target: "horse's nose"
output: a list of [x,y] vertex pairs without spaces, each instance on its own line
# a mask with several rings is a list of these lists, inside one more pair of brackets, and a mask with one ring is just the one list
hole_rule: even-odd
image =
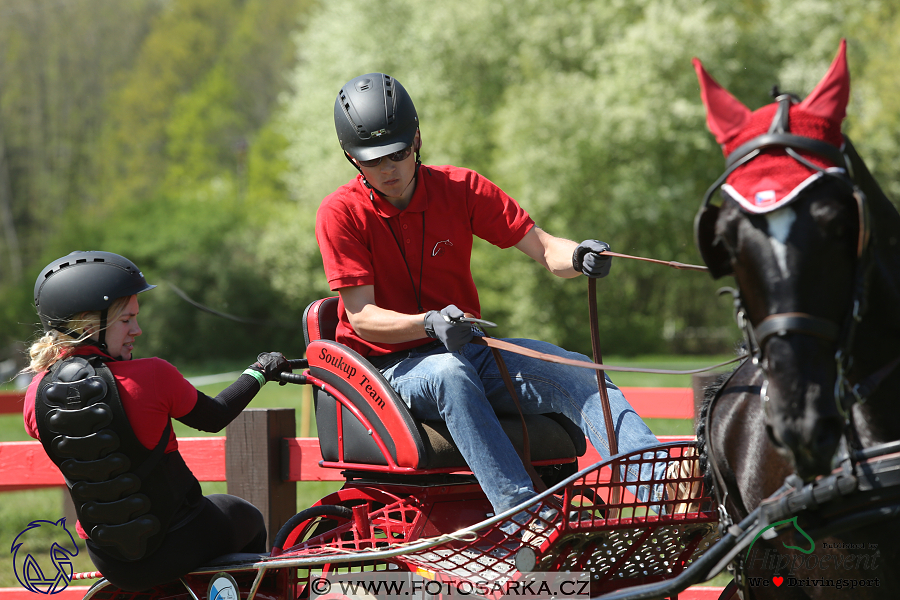
[[810,436],[809,446],[814,454],[821,456],[822,460],[827,462],[827,469],[830,470],[831,460],[838,446],[841,436],[841,423],[839,419],[828,417],[820,417],[815,419]]
[[837,449],[841,436],[841,423],[839,419],[827,417],[813,417],[805,421],[796,435],[787,435],[785,441],[792,452],[796,470],[798,475],[805,480],[811,480],[817,476],[829,473],[832,467],[832,459]]

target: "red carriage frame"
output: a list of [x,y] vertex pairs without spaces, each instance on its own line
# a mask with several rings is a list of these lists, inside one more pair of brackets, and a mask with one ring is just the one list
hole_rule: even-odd
[[[671,579],[682,572],[717,540],[718,510],[694,464],[698,459],[691,442],[674,442],[615,457],[576,473],[578,456],[585,454],[586,442],[579,428],[560,415],[533,415],[526,418],[534,463],[554,485],[526,505],[496,516],[442,423],[417,422],[376,368],[352,350],[333,340],[337,317],[337,297],[314,301],[303,314],[308,370],[302,374],[284,375],[286,380],[313,386],[323,467],[341,469],[346,479],[344,486],[290,519],[276,536],[271,554],[227,555],[175,582],[130,595],[102,579],[89,590],[83,600],[204,600],[211,577],[222,571],[233,575],[243,600],[311,598],[310,584],[319,573],[355,572],[389,570],[408,573],[455,586],[476,582],[517,581],[535,572],[574,571],[590,572],[591,595]],[[633,476],[645,462],[665,461],[674,477],[644,480]],[[517,444],[522,437],[520,416],[500,417],[504,428]],[[543,527],[521,526],[510,517],[522,510]],[[555,508],[559,517],[550,524],[537,517],[544,507]],[[610,481],[611,468],[630,472],[626,482]],[[638,502],[634,493],[638,486],[649,486],[650,500]]]

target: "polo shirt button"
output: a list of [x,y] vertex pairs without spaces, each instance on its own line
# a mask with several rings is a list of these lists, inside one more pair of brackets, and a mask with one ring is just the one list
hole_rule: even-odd
[[408,244],[412,242],[411,241],[408,237],[406,240],[407,245]]
[[406,224],[404,224],[403,227],[403,229],[408,229],[408,225]]

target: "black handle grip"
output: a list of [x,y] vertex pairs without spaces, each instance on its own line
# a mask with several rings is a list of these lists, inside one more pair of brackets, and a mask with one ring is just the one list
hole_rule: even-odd
[[297,384],[308,384],[307,377],[304,375],[292,373],[284,372],[279,375],[280,380],[283,382]]

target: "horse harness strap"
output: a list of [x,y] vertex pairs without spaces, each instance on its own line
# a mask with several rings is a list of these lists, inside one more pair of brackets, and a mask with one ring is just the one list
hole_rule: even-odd
[[[713,449],[712,441],[710,436],[711,430],[711,420],[714,404],[721,396],[721,391],[726,388],[727,384],[739,370],[740,366],[729,375],[727,380],[719,387],[715,395],[710,401],[707,407],[704,422],[706,434],[705,451],[713,482],[712,489],[715,496],[718,510],[720,534],[732,533],[734,526],[734,521],[727,509],[728,487],[718,465]],[[747,596],[746,587],[746,580],[744,573],[743,557],[735,554],[733,562],[729,563],[734,574],[734,580],[742,589],[743,597]],[[738,494],[734,500],[738,505],[738,510],[744,513],[748,512]]]
[[761,504],[770,506],[777,504],[781,513],[787,516],[798,515],[810,511],[818,511],[815,525],[810,524],[805,527],[808,534],[816,539],[837,534],[868,523],[900,516],[900,441],[893,441],[863,450],[853,452],[831,473],[805,485],[796,475],[789,476],[785,483],[792,488],[789,492],[776,499],[777,493]]
[[757,342],[761,348],[769,337],[783,335],[789,331],[818,337],[831,341],[836,341],[840,332],[839,326],[830,320],[820,318],[805,313],[792,312],[769,315],[754,330]]
[[[733,524],[733,520],[727,510],[726,505],[728,498],[727,485],[715,458],[714,448],[710,437],[713,408],[716,402],[721,396],[721,391],[726,388],[728,383],[742,367],[738,366],[719,387],[716,394],[709,403],[705,416],[706,446],[705,451],[707,456],[707,460],[713,480],[713,491],[716,497],[719,512],[720,528],[724,531]],[[750,512],[744,507],[741,499],[738,497],[734,500],[741,505],[737,509],[744,513]]]
[[747,580],[741,576],[744,552],[766,530],[795,524],[798,517],[811,517],[802,526],[808,538],[817,539],[900,516],[900,441],[894,441],[855,453],[831,474],[806,484],[795,475],[788,476],[783,485],[738,524],[730,524],[722,533],[723,551],[717,551],[718,544],[712,548],[709,555],[716,555],[719,562],[708,572],[707,579],[729,564],[735,564],[736,581],[747,593]]

